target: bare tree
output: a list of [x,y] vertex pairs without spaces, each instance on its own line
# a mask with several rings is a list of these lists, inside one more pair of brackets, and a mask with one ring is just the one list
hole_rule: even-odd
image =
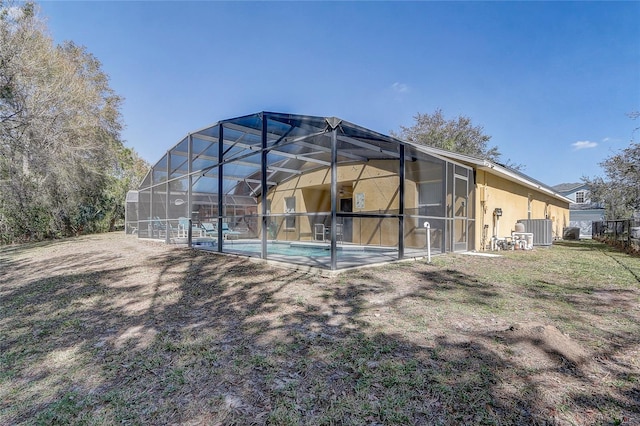
[[[590,186],[591,198],[595,201],[604,203],[606,218],[610,220],[629,218],[633,214],[640,213],[640,143],[635,142],[635,134],[640,128],[636,126],[632,132],[630,146],[604,160],[600,165],[604,170],[606,178],[598,177],[594,178],[582,177],[583,181]],[[640,118],[640,112],[635,111],[626,115],[633,120]]]
[[629,218],[635,212],[640,212],[640,143],[631,142],[630,146],[600,163],[605,172],[606,178],[583,178],[583,181],[589,185],[592,199],[605,204],[606,216],[609,220]]

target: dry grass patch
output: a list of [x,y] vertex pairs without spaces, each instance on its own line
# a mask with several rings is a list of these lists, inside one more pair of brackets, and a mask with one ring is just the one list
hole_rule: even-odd
[[404,263],[346,273],[332,279],[274,268],[242,259],[141,242],[116,233],[33,245],[0,248],[0,424],[52,424],[355,424],[640,424],[640,290],[640,261],[595,242],[564,244],[528,252],[513,252],[497,259],[452,254],[435,258],[434,263]]

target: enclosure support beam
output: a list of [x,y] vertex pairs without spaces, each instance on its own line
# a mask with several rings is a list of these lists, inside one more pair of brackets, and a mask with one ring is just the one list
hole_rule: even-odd
[[224,137],[223,133],[224,129],[222,123],[219,125],[218,156],[219,160],[218,169],[218,207],[217,230],[217,251],[222,253],[223,247],[223,232],[222,228],[224,203],[223,186],[223,165]]
[[452,226],[452,223],[450,217],[452,217],[452,211],[453,211],[449,189],[453,174],[451,167],[452,166],[450,162],[446,162],[445,165],[444,187],[445,203],[446,208],[445,213],[445,224],[443,232],[442,241],[444,245],[444,252],[452,251],[452,242],[449,238],[451,234],[450,230]]
[[331,132],[331,183],[330,187],[331,197],[331,230],[330,234],[331,236],[330,240],[331,254],[331,270],[337,270],[337,246],[336,242],[337,232],[337,206],[338,202],[337,193],[337,134],[337,129],[333,128]]
[[170,151],[167,151],[167,173],[166,192],[166,196],[165,205],[166,203],[165,212],[165,241],[168,245],[171,242],[170,235],[169,211],[170,207],[170,187],[169,183],[171,166],[171,156]]
[[[154,222],[153,217],[154,211],[153,207],[155,200],[154,201],[155,191],[155,187],[151,185],[150,189],[149,204],[149,215],[147,225],[148,238],[155,238],[154,233]],[[151,182],[153,179],[154,169],[151,167]]]
[[399,152],[400,156],[399,161],[399,215],[398,246],[398,259],[404,259],[404,229],[405,185],[405,148],[404,144],[399,144]]
[[188,183],[187,200],[188,218],[187,243],[188,247],[192,247],[192,222],[193,218],[192,213],[193,208],[192,203],[192,186],[193,182],[192,169],[192,161],[193,139],[191,134],[189,134],[188,139],[188,158],[187,162],[188,172]]
[[268,212],[267,207],[268,198],[267,188],[268,190],[267,181],[267,163],[268,159],[267,142],[267,117],[262,113],[261,152],[261,172],[262,204],[261,215],[262,219],[261,250],[261,259],[267,259],[267,242],[268,226],[270,218],[267,216]]

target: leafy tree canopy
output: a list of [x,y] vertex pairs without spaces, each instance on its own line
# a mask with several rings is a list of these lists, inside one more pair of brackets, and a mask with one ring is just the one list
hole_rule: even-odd
[[122,126],[120,110],[122,99],[112,89],[99,61],[84,48],[71,42],[56,46],[48,34],[35,4],[0,0],[0,194],[0,243],[11,242],[107,230],[118,220],[126,191],[122,187],[131,184],[122,180],[130,173],[137,156],[133,151],[125,148],[120,137]]
[[[497,147],[488,145],[491,137],[485,134],[482,126],[474,125],[469,117],[461,115],[453,119],[446,119],[441,109],[437,109],[431,114],[424,114],[418,113],[414,118],[415,123],[411,127],[400,126],[400,132],[391,132],[392,136],[407,141],[463,154],[480,157],[498,163],[501,155]],[[523,165],[512,164],[508,159],[506,166],[517,170],[522,169]]]

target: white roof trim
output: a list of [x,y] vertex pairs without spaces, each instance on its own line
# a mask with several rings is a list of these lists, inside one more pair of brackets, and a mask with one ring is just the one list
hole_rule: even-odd
[[479,167],[482,169],[500,175],[508,180],[520,183],[527,187],[534,189],[547,194],[568,203],[573,203],[572,200],[560,194],[543,184],[527,179],[524,177],[514,173],[505,167],[489,162],[489,166]]

